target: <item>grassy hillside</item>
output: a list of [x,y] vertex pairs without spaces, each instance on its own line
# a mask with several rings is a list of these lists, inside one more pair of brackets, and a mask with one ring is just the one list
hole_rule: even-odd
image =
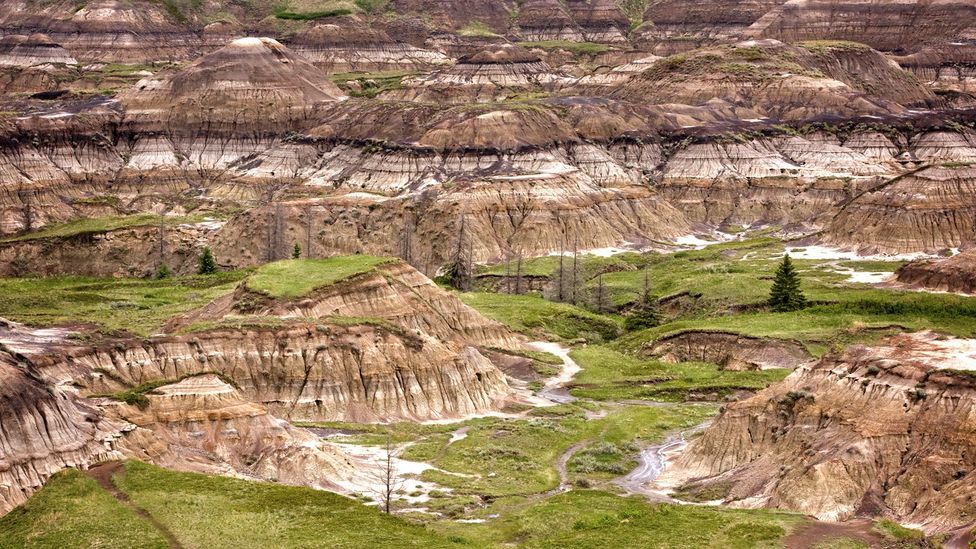
[[261,266],[246,282],[248,289],[277,298],[291,299],[306,295],[313,291],[370,271],[378,266],[397,261],[387,258],[382,258],[364,255],[354,255],[319,259],[279,261]]

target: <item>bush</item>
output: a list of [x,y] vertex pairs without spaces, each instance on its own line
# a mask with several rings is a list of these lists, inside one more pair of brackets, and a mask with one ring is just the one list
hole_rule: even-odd
[[793,265],[788,253],[778,268],[773,286],[770,293],[769,304],[775,312],[788,312],[800,310],[806,307],[807,301],[801,289],[799,276]]
[[160,265],[155,274],[155,278],[159,280],[170,278],[172,276],[172,272],[170,268],[165,264]]

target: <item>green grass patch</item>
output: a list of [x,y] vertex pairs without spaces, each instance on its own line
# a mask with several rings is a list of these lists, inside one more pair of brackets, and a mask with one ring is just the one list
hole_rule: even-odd
[[501,518],[480,524],[437,523],[432,527],[483,547],[514,546],[530,548],[650,547],[676,549],[699,549],[705,547],[738,548],[766,548],[781,547],[783,538],[806,520],[799,515],[765,510],[735,510],[690,506],[652,505],[637,497],[622,498],[602,491],[588,490],[575,490],[538,502],[512,501]]
[[148,549],[166,549],[169,545],[158,531],[129,508],[123,505],[85,474],[74,469],[66,469],[54,475],[43,488],[24,504],[0,518],[0,547],[34,549],[94,548],[109,549],[143,548]]
[[393,263],[398,260],[364,255],[354,255],[322,259],[288,260],[267,264],[260,267],[246,281],[247,289],[276,298],[292,299],[304,296],[313,291],[370,271],[381,265]]
[[542,339],[561,339],[565,340],[582,339],[599,342],[614,339],[620,333],[620,320],[616,318],[595,314],[573,305],[549,301],[537,296],[487,293],[463,293],[459,295],[463,301],[483,314],[510,327],[514,330]]
[[374,98],[384,92],[403,88],[402,82],[404,78],[418,74],[416,71],[385,71],[381,72],[367,73],[362,72],[344,73],[335,74],[330,77],[335,84],[353,97],[359,97]]
[[445,537],[420,526],[382,513],[348,498],[324,491],[196,474],[173,472],[137,462],[127,462],[123,474],[115,480],[132,500],[166,526],[187,547],[254,549],[270,547],[328,547],[343,548],[382,547],[458,547]]
[[87,234],[98,234],[126,228],[157,225],[161,223],[171,226],[187,223],[195,223],[203,220],[205,216],[174,217],[151,214],[138,214],[134,215],[91,218],[81,219],[65,223],[46,226],[36,231],[0,240],[1,243],[53,238],[67,238]]
[[471,21],[457,31],[458,35],[466,37],[476,37],[485,38],[498,37],[499,35],[492,30],[487,24],[479,21]]
[[921,531],[905,527],[889,519],[883,519],[875,522],[874,527],[876,531],[889,538],[898,541],[921,541],[925,539],[925,534]]
[[[449,435],[445,433],[417,442],[404,452],[404,458],[427,461],[449,473],[428,470],[421,477],[451,488],[458,494],[497,497],[533,495],[554,488],[558,483],[558,475],[554,465],[559,456],[577,442],[590,441],[593,448],[599,450],[612,445],[619,450],[616,470],[624,471],[640,445],[661,440],[667,432],[696,425],[718,412],[715,406],[678,405],[666,407],[650,407],[636,406],[610,409],[604,418],[588,419],[580,406],[568,405],[556,410],[544,409],[528,419],[483,418],[465,422],[469,428],[466,438],[448,445]],[[605,479],[610,471],[608,466],[585,470],[580,468],[573,472],[577,478]],[[609,458],[602,463],[610,464]]]
[[657,361],[639,359],[602,346],[590,346],[574,350],[570,355],[583,369],[574,379],[572,392],[575,396],[597,400],[653,400],[677,402],[688,400],[718,400],[741,390],[760,390],[786,377],[789,371],[779,369],[737,372],[720,370],[716,365],[701,363],[688,363],[670,364]]
[[249,271],[229,271],[207,276],[175,277],[161,280],[147,279],[113,279],[72,277],[0,279],[0,316],[30,325],[46,326],[73,323],[94,323],[109,331],[126,330],[141,336],[155,333],[172,317],[201,307],[218,297],[232,291]]

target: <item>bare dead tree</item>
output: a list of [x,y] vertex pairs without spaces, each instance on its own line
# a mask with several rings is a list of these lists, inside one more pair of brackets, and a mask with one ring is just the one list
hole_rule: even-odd
[[455,247],[445,273],[451,285],[460,290],[465,291],[470,290],[470,261],[466,254],[471,247],[467,245],[466,224],[466,217],[462,216],[459,228]]
[[382,510],[387,514],[391,514],[393,509],[393,496],[401,489],[403,484],[402,480],[398,477],[396,468],[394,464],[394,447],[391,437],[388,435],[384,447],[384,456],[381,465],[381,469],[378,473],[379,488],[377,490]]
[[651,299],[650,292],[650,275],[649,268],[645,266],[643,274],[643,282],[642,303],[649,303]]
[[595,297],[595,308],[598,313],[604,313],[606,309],[606,292],[603,273],[600,273],[597,278],[597,285]]
[[33,222],[32,197],[30,191],[26,190],[21,190],[17,192],[23,205],[24,232],[30,232],[33,230]]
[[579,267],[579,261],[578,238],[574,238],[573,252],[572,283],[572,299],[573,305],[578,305],[578,289]]
[[158,225],[158,238],[157,257],[156,268],[159,269],[165,262],[165,247],[166,229],[165,218],[161,216]]
[[511,281],[512,277],[511,272],[511,258],[510,253],[506,252],[505,257],[505,292],[508,294],[512,294],[512,286]]
[[523,287],[522,283],[523,279],[523,254],[521,250],[517,251],[516,276],[516,281],[515,292],[518,296],[523,294]]
[[312,206],[308,205],[305,210],[306,232],[306,241],[305,252],[306,258],[312,258],[312,233],[313,227],[312,210]]
[[564,262],[565,258],[565,231],[562,231],[560,237],[559,264],[557,295],[557,302],[564,302],[565,298],[564,286],[565,270]]

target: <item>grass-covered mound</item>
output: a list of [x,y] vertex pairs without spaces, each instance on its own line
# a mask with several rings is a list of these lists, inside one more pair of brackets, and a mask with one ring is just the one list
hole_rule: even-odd
[[202,307],[217,297],[231,292],[246,274],[244,270],[207,276],[194,276],[171,278],[161,280],[84,278],[74,277],[0,279],[0,317],[32,325],[51,325],[71,323],[92,323],[110,331],[125,330],[141,335],[149,335],[156,332],[173,316]]
[[[459,547],[444,536],[339,495],[310,489],[188,473],[178,473],[137,462],[127,462],[123,473],[115,476],[112,481],[136,505],[172,533],[182,546],[189,548],[226,549],[247,549],[315,547],[346,548],[375,547]],[[82,472],[66,471],[56,476],[26,504],[0,519],[0,547],[45,549],[104,548],[166,548],[168,544],[151,523],[117,500]]]
[[165,549],[169,546],[164,537],[146,521],[83,473],[73,469],[67,469],[55,475],[46,486],[26,503],[0,518],[0,548],[62,549],[85,548],[116,549],[144,548]]
[[264,265],[257,269],[246,281],[247,289],[275,298],[292,299],[304,296],[314,291],[361,274],[369,272],[381,265],[393,263],[398,260],[364,255],[334,257],[325,259],[287,260]]

